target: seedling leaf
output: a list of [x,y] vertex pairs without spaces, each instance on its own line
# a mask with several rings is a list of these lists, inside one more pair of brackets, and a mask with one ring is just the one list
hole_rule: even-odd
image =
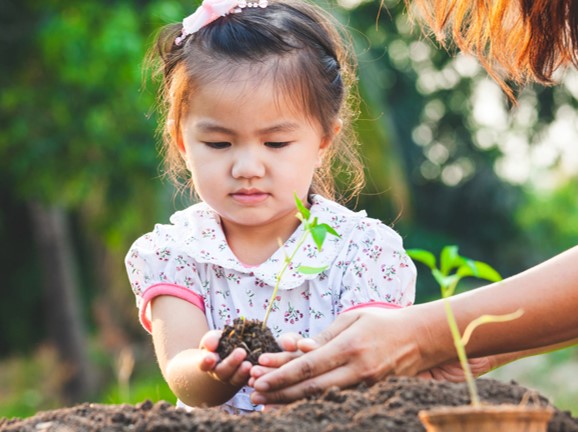
[[308,220],[310,217],[310,213],[309,209],[307,209],[295,192],[294,196],[297,208],[299,213],[302,217],[296,216],[301,220]]
[[422,249],[407,249],[406,252],[409,257],[415,261],[417,261],[429,267],[433,271],[436,267],[436,259],[434,254],[426,250]]
[[466,259],[464,259],[464,264],[463,264],[457,269],[456,274],[458,274],[462,277],[478,277],[478,273],[479,273],[472,260]]
[[336,230],[329,225],[325,223],[323,223],[318,226],[320,227],[324,227],[327,232],[328,233],[337,237],[341,237],[340,236]]
[[458,246],[452,245],[443,248],[440,255],[440,270],[444,275],[448,275],[451,270],[461,265],[463,261],[462,257],[459,256],[458,251]]
[[310,231],[313,239],[316,245],[318,250],[321,251],[323,243],[324,243],[326,236],[327,232],[325,228],[321,226],[317,225],[319,226],[313,226]]
[[318,274],[322,272],[328,268],[328,266],[319,267],[299,266],[297,270],[301,273],[304,274]]
[[477,273],[475,276],[478,278],[487,280],[493,282],[497,282],[503,279],[497,271],[487,264],[483,262],[479,261],[473,261],[473,265],[475,266]]
[[[328,233],[335,236],[339,237],[339,234],[331,227],[327,224],[324,223],[320,224],[315,223],[311,225],[310,229],[311,235],[316,245],[318,250],[321,251],[323,244]],[[314,222],[318,221],[316,218]]]

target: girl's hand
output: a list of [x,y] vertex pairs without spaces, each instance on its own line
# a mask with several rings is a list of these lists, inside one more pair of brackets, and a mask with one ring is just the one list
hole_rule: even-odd
[[220,361],[219,355],[216,352],[221,335],[220,331],[214,330],[206,333],[200,341],[200,348],[206,352],[199,364],[199,367],[202,371],[206,372],[214,379],[221,382],[226,383],[234,387],[241,387],[247,384],[250,375],[249,374],[252,366],[250,362],[244,360],[248,356],[245,350],[241,348],[237,348],[228,356]]
[[303,352],[298,349],[298,342],[302,340],[302,336],[295,333],[286,333],[279,338],[278,342],[283,351],[278,353],[264,353],[259,358],[259,365],[253,366],[250,372],[251,376],[248,383],[251,387],[255,381],[255,380],[280,367],[303,354]]

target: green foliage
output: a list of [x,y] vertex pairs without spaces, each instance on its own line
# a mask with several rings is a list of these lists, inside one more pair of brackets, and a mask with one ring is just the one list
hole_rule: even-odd
[[578,186],[578,177],[569,178],[558,187],[550,190],[541,191],[526,189],[526,199],[516,214],[515,217],[521,228],[525,231],[530,243],[527,260],[529,265],[542,261],[562,251],[570,248],[578,244],[578,213],[577,208]]
[[76,3],[53,0],[39,6],[29,0],[13,10],[14,16],[24,15],[28,49],[17,61],[9,63],[1,81],[0,111],[7,114],[0,130],[0,169],[13,179],[20,197],[82,210],[88,221],[116,247],[126,247],[126,238],[134,238],[135,232],[127,228],[152,223],[149,218],[152,214],[133,209],[154,206],[160,190],[158,183],[150,180],[159,173],[155,139],[156,119],[153,114],[157,90],[150,80],[143,81],[143,62],[150,35],[170,14],[171,20],[181,16],[183,10],[174,2],[124,2],[108,8],[100,2],[91,1]]
[[169,402],[174,403],[175,397],[162,376],[157,364],[152,361],[150,368],[144,368],[140,371],[131,379],[129,397],[126,396],[117,384],[111,384],[102,394],[99,399],[102,403],[111,404],[120,404],[125,403],[134,404],[149,400],[155,402],[164,400]]
[[60,387],[63,383],[66,371],[62,364],[59,364],[55,350],[46,344],[38,347],[32,355],[24,357],[12,356],[3,360],[0,364],[0,417],[23,417],[30,416],[41,410],[53,409],[59,407],[63,402],[58,398]]

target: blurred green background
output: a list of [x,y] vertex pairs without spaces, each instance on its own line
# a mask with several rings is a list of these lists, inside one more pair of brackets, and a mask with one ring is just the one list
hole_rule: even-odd
[[[0,417],[27,416],[39,411],[85,401],[112,403],[174,399],[161,378],[152,352],[150,339],[138,323],[134,299],[125,274],[123,258],[132,241],[187,203],[162,176],[156,130],[155,83],[143,73],[142,62],[156,30],[163,24],[180,20],[195,8],[189,2],[165,0],[0,1],[0,273]],[[408,21],[406,9],[399,2],[386,0],[379,15],[379,1],[344,0],[327,6],[350,29],[359,59],[359,90],[362,100],[357,128],[367,166],[368,184],[356,207],[394,226],[408,246],[438,251],[446,244],[458,244],[461,254],[490,263],[505,276],[513,275],[578,243],[578,73],[570,70],[554,88],[530,87],[519,93],[519,105],[513,108],[474,58],[441,49]],[[515,379],[548,395],[557,406],[578,414],[578,351],[574,348],[516,362],[491,374],[505,380]],[[421,267],[417,302],[439,297],[436,284]],[[544,301],[548,301],[548,287],[544,287]]]

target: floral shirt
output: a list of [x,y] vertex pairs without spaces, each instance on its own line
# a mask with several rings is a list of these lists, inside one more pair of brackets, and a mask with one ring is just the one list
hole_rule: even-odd
[[[365,211],[355,212],[318,195],[312,195],[311,217],[317,217],[320,223],[327,223],[339,233],[340,237],[328,235],[320,252],[309,235],[295,256],[292,263],[283,276],[268,324],[276,337],[285,332],[296,332],[305,337],[313,336],[329,326],[338,314],[348,309],[362,305],[402,307],[411,305],[414,301],[416,272],[415,267],[404,251],[401,238],[397,233],[376,219],[367,218]],[[173,214],[168,225],[157,224],[152,231],[137,240],[127,254],[125,262],[142,324],[147,331],[151,331],[149,308],[150,300],[159,295],[174,295],[194,304],[204,311],[210,329],[220,329],[241,315],[249,319],[263,319],[278,273],[281,269],[285,255],[290,255],[303,233],[303,225],[299,226],[285,244],[263,263],[257,266],[246,266],[236,258],[227,243],[218,214],[205,203],[200,203]],[[227,403],[231,408],[250,411],[260,409],[249,401],[250,388],[246,387]],[[328,267],[319,274],[303,274],[296,270],[300,265],[314,267]]]

